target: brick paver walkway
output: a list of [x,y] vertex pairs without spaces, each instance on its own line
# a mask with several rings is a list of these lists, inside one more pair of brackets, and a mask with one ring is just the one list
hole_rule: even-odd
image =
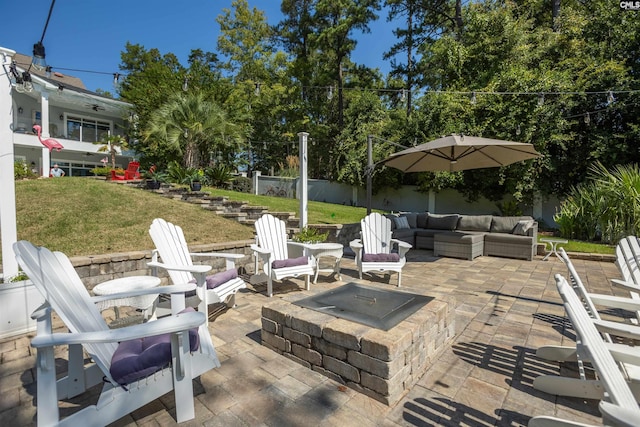
[[[271,300],[265,297],[265,285],[248,289],[237,296],[238,307],[215,314],[210,329],[222,366],[203,375],[196,382],[196,419],[184,424],[202,426],[436,426],[524,426],[532,416],[546,414],[594,424],[600,423],[596,402],[548,395],[533,389],[532,382],[537,375],[559,372],[559,365],[535,358],[535,348],[547,344],[569,344],[573,338],[573,330],[565,328],[564,312],[552,278],[555,273],[567,273],[563,264],[555,257],[543,262],[539,256],[532,262],[481,256],[472,261],[433,257],[430,251],[412,250],[403,273],[403,290],[419,289],[435,295],[450,294],[456,297],[456,337],[453,344],[426,372],[405,398],[393,407],[386,406],[304,367],[260,345],[261,306]],[[35,425],[35,351],[29,347],[31,334],[0,342],[0,426]],[[175,424],[173,396],[167,395],[118,421],[114,425],[161,426]],[[609,285],[609,279],[620,277],[613,262],[574,259],[574,263],[585,284],[594,292],[624,295]],[[294,280],[274,285],[274,299],[303,293],[303,281]],[[353,260],[346,257],[343,261],[342,277],[344,282],[359,281]],[[71,409],[95,398],[96,394],[63,404]],[[332,279],[321,275],[313,290],[328,288]],[[384,284],[382,275],[371,279]],[[61,349],[59,355],[62,364],[66,355]],[[569,373],[572,366],[562,366]],[[365,275],[364,284],[372,277]]]

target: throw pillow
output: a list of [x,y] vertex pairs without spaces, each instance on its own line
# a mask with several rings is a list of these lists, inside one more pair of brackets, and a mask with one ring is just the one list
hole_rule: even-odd
[[531,229],[532,228],[534,224],[534,220],[520,220],[516,225],[513,230],[512,234],[517,235],[527,235],[530,228]]
[[395,228],[398,229],[408,229],[410,228],[409,223],[407,217],[403,216],[399,217],[394,217],[393,221],[395,222]]
[[212,275],[206,277],[206,283],[208,289],[212,289],[225,283],[233,279],[238,277],[236,269],[230,269],[225,271],[216,273]]

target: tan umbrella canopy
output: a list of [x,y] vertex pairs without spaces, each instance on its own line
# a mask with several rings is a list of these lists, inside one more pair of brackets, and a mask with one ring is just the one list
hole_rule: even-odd
[[408,172],[439,171],[458,171],[472,169],[504,166],[520,161],[535,158],[540,156],[532,144],[461,135],[449,135],[393,154],[379,163]]

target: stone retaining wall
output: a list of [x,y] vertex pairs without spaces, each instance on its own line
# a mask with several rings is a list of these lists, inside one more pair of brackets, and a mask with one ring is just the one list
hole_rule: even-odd
[[[132,251],[132,252],[72,257],[71,261],[86,287],[90,291],[99,283],[116,278],[139,275],[152,275],[153,273],[147,265],[151,260],[151,251]],[[240,273],[253,272],[253,261],[250,248],[251,240],[240,241],[191,246],[190,250],[195,253],[212,252],[240,253],[246,256],[235,262]],[[198,258],[197,264],[204,264],[213,266],[212,272],[219,271],[225,269],[225,260],[220,258]],[[160,270],[156,274],[163,279],[163,284],[168,284],[168,276],[165,271]]]
[[283,300],[272,302],[262,307],[262,344],[267,347],[303,365],[353,389],[388,405],[394,405],[411,389],[429,366],[452,341],[455,335],[455,297],[445,296],[432,301],[389,331],[385,331],[356,323],[316,311],[300,307]]

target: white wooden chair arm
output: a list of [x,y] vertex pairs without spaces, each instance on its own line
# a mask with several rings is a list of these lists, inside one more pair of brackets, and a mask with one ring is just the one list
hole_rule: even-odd
[[220,257],[228,259],[234,259],[232,260],[240,259],[244,257],[244,254],[232,253],[223,253],[213,252],[210,252],[206,253],[190,253],[190,256],[195,257]]
[[306,244],[305,243],[290,241],[290,240],[286,242],[287,246],[299,247],[300,248],[304,249],[306,248]]
[[251,244],[251,250],[255,252],[256,254],[262,258],[269,258],[271,254],[271,251],[267,249],[263,248],[260,247],[254,244]]
[[349,244],[352,250],[361,250],[363,247],[363,245],[360,239],[354,239],[356,240],[352,240]]
[[613,279],[611,280],[613,285],[619,287],[626,289],[626,290],[640,293],[640,285],[633,283],[635,282],[617,279]]
[[617,336],[624,337],[632,339],[640,339],[640,327],[636,325],[603,320],[593,319],[593,322],[600,333],[608,333]]
[[399,256],[402,258],[404,258],[406,254],[412,247],[412,245],[406,242],[396,239],[391,239],[392,245],[393,243],[397,244],[398,248]]
[[625,344],[613,343],[605,343],[608,349],[616,361],[631,364],[636,366],[640,365],[640,352],[638,352],[637,347]]
[[608,295],[596,294],[589,294],[590,298],[595,305],[600,305],[608,307],[618,308],[631,311],[640,311],[640,299],[634,299],[626,297],[621,297]]
[[31,315],[31,319],[36,320],[44,318],[50,316],[52,309],[47,301],[45,301],[45,302],[33,311]]
[[179,332],[198,327],[205,322],[206,318],[205,314],[200,312],[190,312],[160,319],[142,324],[116,329],[111,329],[103,331],[94,331],[86,333],[58,333],[36,337],[31,341],[31,345],[36,348],[45,347],[51,347],[57,345],[118,342],[170,333]]
[[196,283],[189,283],[180,285],[164,286],[157,287],[110,294],[97,296],[92,296],[91,299],[94,303],[111,300],[125,298],[129,298],[143,295],[164,294],[178,294],[188,292],[196,289]]
[[152,262],[147,262],[147,266],[152,267],[161,268],[166,270],[185,271],[193,273],[197,273],[201,274],[206,273],[212,269],[212,266],[202,265],[193,265],[189,266],[173,265],[166,264],[158,262]]

